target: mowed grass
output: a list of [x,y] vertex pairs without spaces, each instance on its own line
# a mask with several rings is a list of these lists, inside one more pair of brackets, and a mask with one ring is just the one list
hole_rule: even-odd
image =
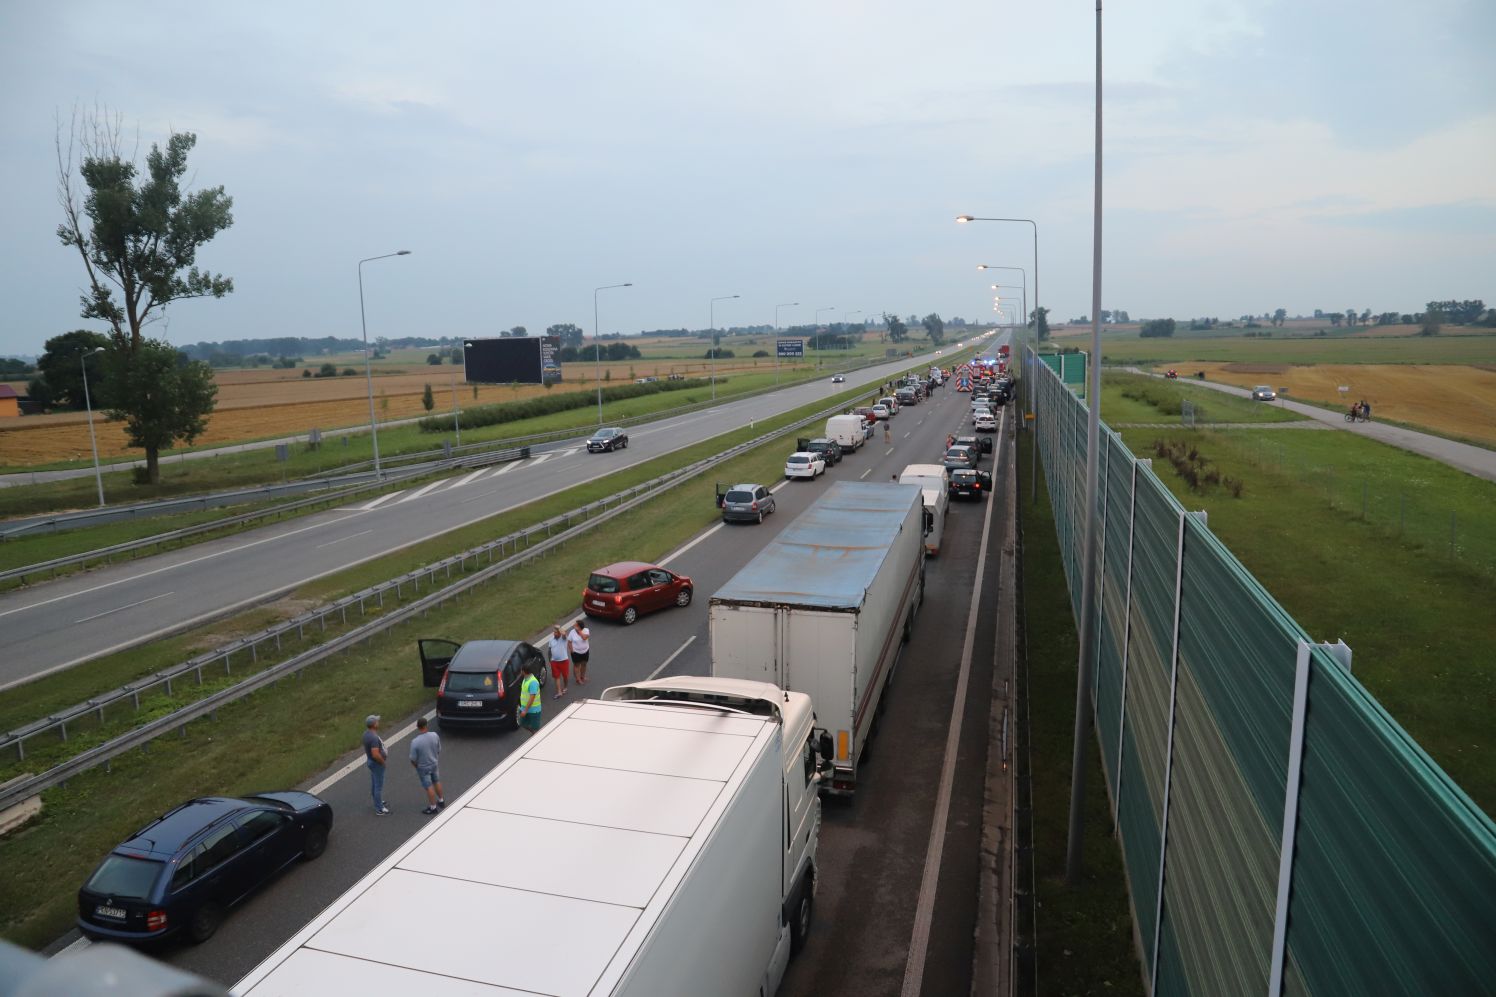
[[402,624],[350,652],[219,711],[218,720],[195,723],[184,735],[158,739],[149,750],[117,759],[110,774],[98,769],[71,780],[68,786],[44,794],[45,812],[35,823],[0,842],[0,935],[20,944],[40,947],[70,928],[76,888],[101,856],[129,832],[184,798],[217,793],[233,794],[304,783],[354,749],[364,715],[371,712],[401,719],[429,706],[431,692],[421,687],[413,653],[413,640],[436,632],[459,638],[533,635],[550,622],[576,611],[580,581],[596,564],[628,558],[659,558],[717,519],[712,480],[773,480],[782,472],[783,442],[775,441],[674,489],[579,540],[409,624]]
[[[1423,337],[1318,337],[1277,333],[1269,338],[1248,338],[1244,336],[1198,335],[1177,334],[1173,337],[1145,339],[1134,334],[1108,333],[1103,340],[1103,357],[1105,364],[1175,364],[1202,361],[1301,364],[1496,364],[1496,334]],[[1087,348],[1085,337],[1067,335],[1054,340],[1058,346]]]
[[[1496,617],[1491,596],[1496,569],[1496,486],[1428,459],[1347,434],[1134,429],[1122,431],[1124,440],[1137,456],[1151,456],[1154,439],[1184,440],[1226,475],[1245,481],[1242,498],[1233,498],[1220,489],[1192,493],[1167,461],[1155,460],[1154,470],[1188,509],[1207,509],[1211,528],[1315,640],[1343,639],[1354,651],[1354,674],[1487,814],[1496,812],[1496,741],[1491,735],[1496,706]],[[1453,550],[1448,542],[1452,516],[1455,532]]]
[[[1111,830],[1110,806],[1093,734],[1087,756],[1083,876],[1078,887],[1067,886],[1065,878],[1077,657],[1077,639],[1047,491],[1041,470],[1038,503],[1028,502],[1029,482],[1020,483],[1020,514],[1023,520],[1022,591],[1024,643],[1028,657],[1038,981],[1041,993],[1143,995],[1142,972],[1133,944],[1133,926],[1121,853]],[[1018,465],[1027,472],[1032,434],[1021,434]]]
[[1194,385],[1183,379],[1170,381],[1146,376],[1105,370],[1102,382],[1102,417],[1108,424],[1181,422],[1183,401],[1193,404],[1197,422],[1226,423],[1255,423],[1297,421],[1305,418],[1290,411]]

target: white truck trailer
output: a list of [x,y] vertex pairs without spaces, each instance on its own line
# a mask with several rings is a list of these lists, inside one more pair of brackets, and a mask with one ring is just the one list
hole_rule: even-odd
[[921,489],[913,484],[837,482],[709,599],[712,675],[765,682],[811,696],[821,724],[834,738],[834,767],[822,791],[851,795],[902,646],[909,638],[924,584],[924,510]]
[[761,683],[685,676],[611,688],[598,700],[578,702],[559,714],[241,981],[234,993],[258,997],[346,994],[492,995],[746,997],[772,995],[810,926],[820,819],[818,751],[831,751],[830,739],[816,736],[809,697]]
[[920,487],[925,511],[925,548],[928,556],[938,556],[943,535],[943,528],[949,503],[948,481],[944,466],[935,464],[912,464],[906,466],[897,478],[901,484],[912,484]]

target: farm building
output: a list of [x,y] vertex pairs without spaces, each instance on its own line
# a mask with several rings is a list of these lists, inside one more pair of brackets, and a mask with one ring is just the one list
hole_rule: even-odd
[[0,384],[0,418],[13,417],[19,417],[21,413],[20,409],[19,398],[15,389],[8,385]]

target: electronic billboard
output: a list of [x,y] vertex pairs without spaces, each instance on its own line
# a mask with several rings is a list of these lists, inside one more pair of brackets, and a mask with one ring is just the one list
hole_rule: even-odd
[[477,384],[514,383],[547,383],[561,380],[561,368],[557,358],[560,348],[559,337],[517,337],[469,339],[464,341],[465,382]]

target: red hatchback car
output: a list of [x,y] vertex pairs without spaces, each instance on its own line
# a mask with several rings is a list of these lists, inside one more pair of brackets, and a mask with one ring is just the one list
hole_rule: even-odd
[[628,561],[594,569],[582,594],[583,611],[589,616],[621,620],[626,625],[634,623],[640,615],[671,606],[688,607],[693,597],[693,586],[690,578],[649,563]]

